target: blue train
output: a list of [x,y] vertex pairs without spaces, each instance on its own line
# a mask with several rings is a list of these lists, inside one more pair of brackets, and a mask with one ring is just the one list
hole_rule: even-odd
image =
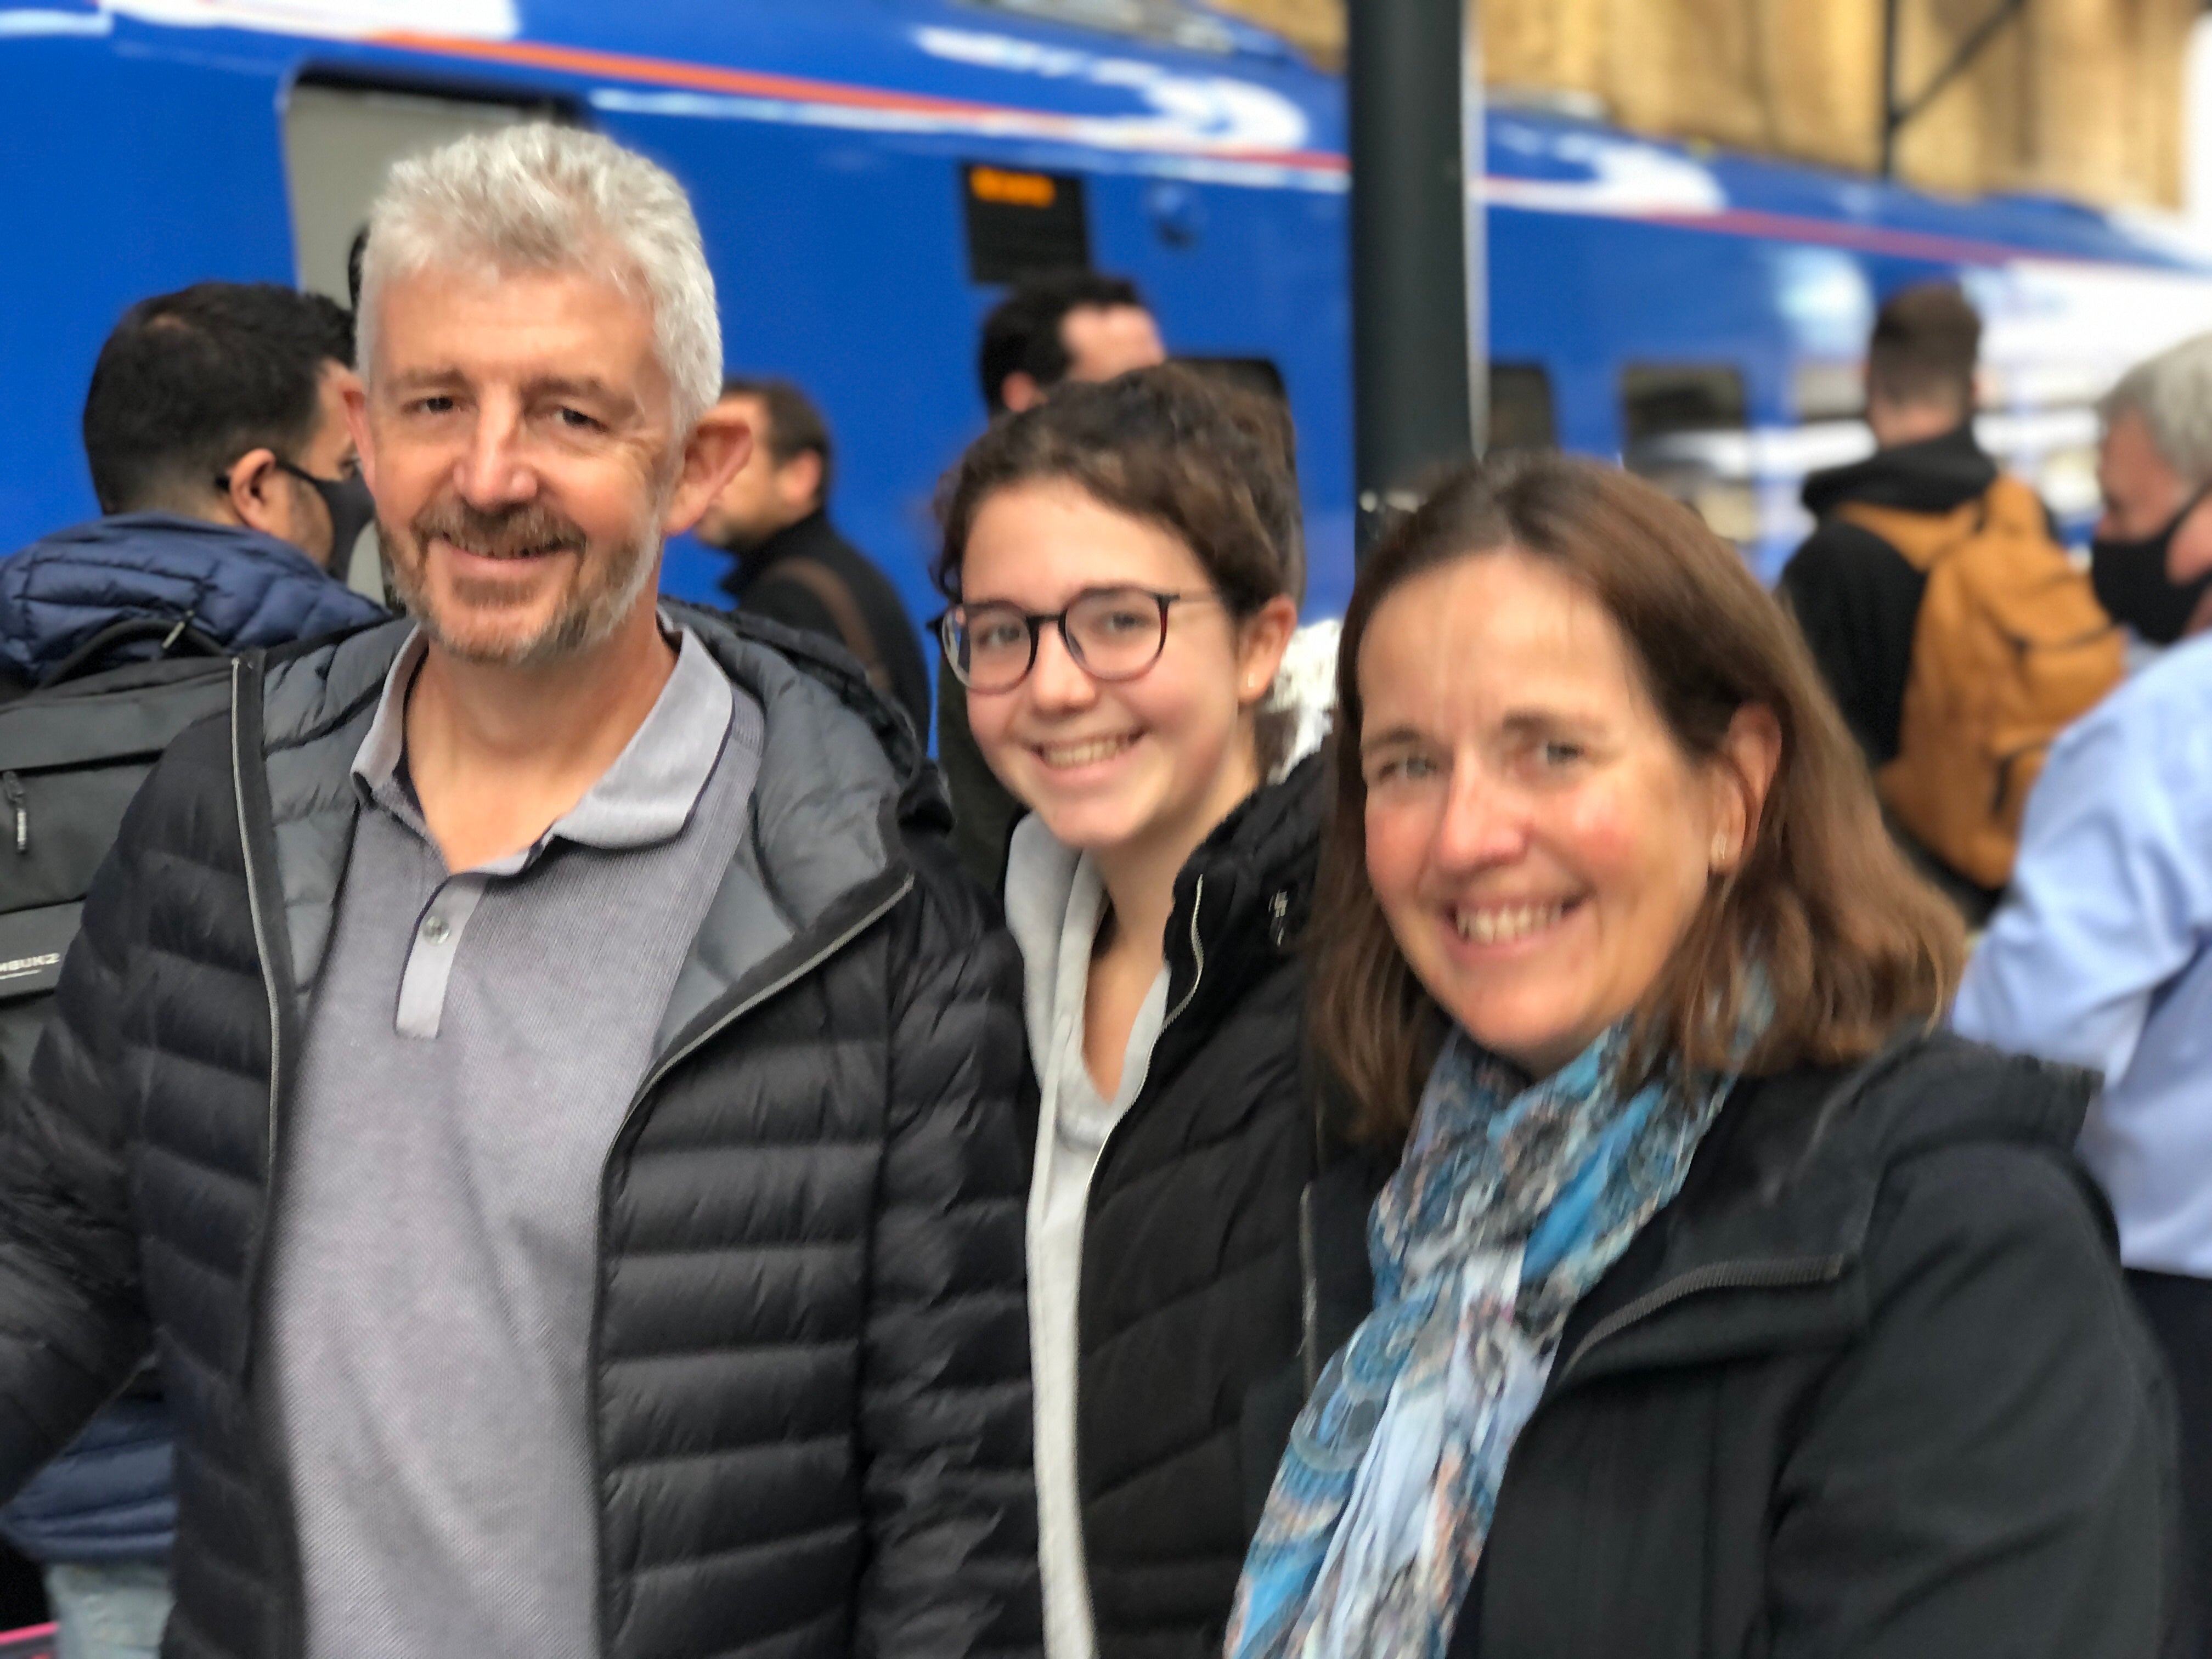
[[[1340,608],[1351,583],[1352,512],[1343,88],[1267,33],[1183,0],[0,0],[0,550],[93,512],[76,421],[97,345],[128,302],[204,277],[294,279],[343,296],[346,247],[391,157],[463,130],[539,115],[592,124],[665,162],[691,190],[717,275],[732,367],[793,375],[819,396],[840,444],[838,517],[926,615],[933,483],[982,422],[972,361],[976,323],[1012,275],[1083,260],[1139,279],[1175,349],[1281,386],[1298,422],[1316,615]],[[1802,471],[1858,453],[1856,362],[1877,296],[1923,275],[1959,274],[1990,319],[1987,434],[2077,524],[2092,505],[2090,399],[2133,356],[2212,323],[2212,263],[2158,229],[2049,202],[1942,200],[1864,179],[1661,144],[1557,111],[1495,104],[1486,114],[1492,438],[1616,455],[1693,501],[1770,576],[1802,527],[1794,495]],[[713,555],[681,541],[669,551],[667,588],[703,597],[720,569]]]

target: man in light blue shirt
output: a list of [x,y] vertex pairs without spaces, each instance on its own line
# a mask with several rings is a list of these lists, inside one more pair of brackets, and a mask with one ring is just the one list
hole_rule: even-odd
[[[2147,642],[2180,639],[2057,740],[2027,807],[2010,893],[1969,966],[1953,1014],[1959,1030],[1994,1045],[2101,1070],[2106,1087],[2090,1109],[2078,1149],[2112,1199],[2130,1285],[2175,1370],[2183,1431],[2183,1488],[2200,1607],[2212,1590],[2212,635],[2196,622],[2196,543],[2212,544],[2212,513],[2199,512],[2212,483],[2212,337],[2176,349],[2133,371],[2107,400],[2100,479],[2107,501],[2096,544],[2100,598]],[[2151,467],[2166,474],[2155,500],[2133,501]]]

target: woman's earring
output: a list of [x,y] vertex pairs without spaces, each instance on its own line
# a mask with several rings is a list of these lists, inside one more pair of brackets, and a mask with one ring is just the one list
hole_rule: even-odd
[[1732,849],[1728,837],[1723,834],[1716,836],[1712,843],[1710,860],[1711,868],[1717,872],[1724,869],[1730,859]]

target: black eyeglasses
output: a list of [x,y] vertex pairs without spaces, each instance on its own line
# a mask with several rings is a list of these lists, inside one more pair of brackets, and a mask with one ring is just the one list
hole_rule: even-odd
[[955,676],[968,690],[988,693],[1009,690],[1022,682],[1034,665],[1042,625],[1055,626],[1071,657],[1094,678],[1110,683],[1140,677],[1158,660],[1164,647],[1170,611],[1174,604],[1219,599],[1214,592],[1162,592],[1133,586],[1107,586],[1084,590],[1058,613],[1029,613],[1006,601],[953,606],[939,620],[940,641]]

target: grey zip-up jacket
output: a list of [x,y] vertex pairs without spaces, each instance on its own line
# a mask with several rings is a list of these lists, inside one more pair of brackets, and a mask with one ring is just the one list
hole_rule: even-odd
[[[751,834],[713,900],[662,1020],[655,1054],[604,1170],[590,1382],[599,1495],[599,1650],[611,1659],[997,1653],[1033,1649],[1038,1638],[1021,1244],[1026,1160],[1014,1113],[1025,1067],[1017,955],[943,846],[943,804],[911,739],[850,668],[789,635],[685,609],[683,617],[765,714]],[[177,1415],[179,1517],[170,1659],[279,1659],[299,1651],[300,1570],[263,1346],[267,1259],[291,1083],[360,809],[347,775],[404,625],[238,664],[231,711],[179,738],[141,793],[88,901],[26,1099],[0,1115],[0,1493],[14,1490],[123,1383],[151,1342]]]

